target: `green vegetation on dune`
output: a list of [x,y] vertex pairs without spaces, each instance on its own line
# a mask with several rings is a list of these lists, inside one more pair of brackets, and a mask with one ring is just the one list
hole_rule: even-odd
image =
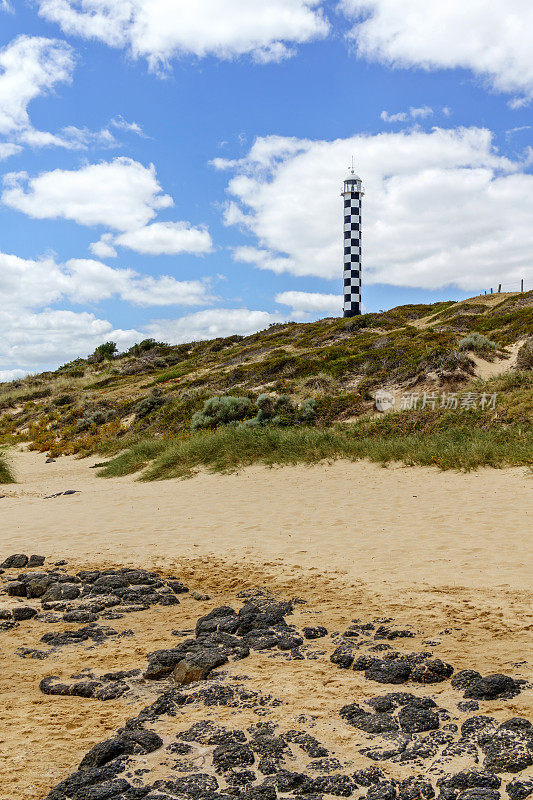
[[147,440],[139,443],[110,461],[99,473],[103,477],[114,477],[144,470],[139,478],[144,481],[190,477],[201,469],[222,473],[233,472],[254,464],[273,466],[304,464],[311,465],[326,461],[367,459],[385,465],[395,461],[410,465],[438,466],[442,469],[470,470],[485,466],[498,467],[532,464],[533,430],[524,431],[518,427],[504,429],[472,427],[468,422],[451,424],[445,429],[430,433],[426,431],[402,433],[401,428],[408,411],[397,415],[399,431],[393,433],[394,421],[390,423],[388,436],[375,435],[371,425],[362,428],[370,435],[361,435],[356,426],[320,429],[305,427],[271,428],[226,428],[194,434],[176,441]]
[[4,455],[0,451],[0,484],[10,484],[15,482],[14,478],[11,471],[6,459]]
[[[532,421],[533,315],[533,292],[499,297],[473,298],[469,301],[408,305],[349,319],[330,318],[308,323],[283,322],[246,337],[237,335],[208,341],[171,345],[148,339],[119,354],[113,341],[101,344],[89,358],[79,358],[56,370],[0,385],[0,446],[25,441],[32,449],[58,456],[65,454],[119,456],[122,469],[131,473],[152,462],[155,466],[171,446],[193,464],[209,440],[209,451],[224,439],[207,439],[207,431],[228,424],[260,429],[256,438],[243,439],[243,458],[262,460],[285,458],[282,452],[298,452],[297,461],[314,460],[303,451],[325,448],[327,459],[337,447],[344,458],[363,451],[361,441],[368,438],[367,457],[381,460],[399,457],[407,463],[411,457],[442,464],[434,450],[426,457],[421,437],[445,437],[452,442],[454,430],[462,432],[465,446],[449,445],[458,465],[466,467],[476,459],[463,453],[467,440],[479,450],[483,437],[499,442],[500,431],[525,431]],[[497,411],[482,415],[471,412],[463,421],[459,413],[432,413],[428,409],[374,419],[374,392],[391,386],[397,392],[499,391]],[[485,385],[474,379],[479,358],[505,365],[511,353],[507,347],[522,342],[516,367],[498,384]],[[486,462],[505,460],[501,447],[496,455],[485,455]],[[229,453],[239,443],[228,434]],[[191,426],[199,432],[191,437]]]

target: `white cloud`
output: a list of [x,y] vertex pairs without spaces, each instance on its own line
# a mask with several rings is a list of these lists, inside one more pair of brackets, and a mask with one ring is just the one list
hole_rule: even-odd
[[17,137],[21,135],[31,135],[33,130],[28,113],[28,106],[32,100],[53,90],[58,83],[70,83],[74,66],[74,58],[72,49],[66,42],[22,35],[0,50],[0,134],[4,136]]
[[117,252],[114,246],[114,235],[110,233],[107,233],[102,235],[99,241],[90,244],[89,247],[90,251],[98,258],[113,258],[118,256]]
[[0,10],[2,10],[7,12],[11,12],[14,10],[13,9],[9,1],[10,0],[0,0]]
[[443,2],[428,2],[423,0],[350,0],[341,0],[340,6],[347,16],[355,21],[351,36],[356,44],[359,55],[395,67],[418,66],[427,69],[450,68],[465,68],[488,79],[495,90],[523,94],[529,98],[533,97],[533,60],[531,56],[531,30],[533,26],[533,5],[527,0],[468,0],[447,0]]
[[28,374],[28,370],[22,369],[12,369],[8,370],[0,370],[0,382],[10,382],[24,377]]
[[123,130],[127,132],[133,133],[141,137],[145,138],[144,132],[141,126],[135,122],[129,122],[119,115],[110,121],[110,125],[118,129]]
[[19,145],[12,143],[4,143],[0,142],[0,160],[6,159],[15,154],[19,153],[23,149]]
[[291,307],[293,312],[299,314],[311,312],[312,313],[333,313],[338,316],[342,308],[343,300],[342,295],[296,291],[286,291],[276,295],[275,300],[277,303]]
[[27,260],[8,254],[0,253],[0,294],[3,308],[10,310],[41,308],[65,299],[74,303],[96,302],[116,297],[139,306],[204,305],[215,301],[205,281],[179,281],[169,276],[144,276],[130,269],[117,269],[92,259],[72,259],[65,264],[58,264],[50,257],[39,260]]
[[158,69],[174,57],[183,55],[210,56],[228,59],[250,54],[257,62],[279,61],[293,54],[291,46],[325,36],[330,28],[318,7],[321,0],[257,0],[245,3],[238,0],[120,0],[37,0],[41,15],[50,21],[58,23],[66,33],[100,40],[113,47],[128,48],[134,57],[145,57],[152,68]]
[[284,316],[263,311],[240,308],[236,309],[217,309],[197,312],[178,319],[167,319],[155,320],[146,327],[146,331],[154,338],[176,344],[193,341],[198,341],[228,336],[234,334],[247,335],[266,328],[272,323],[284,321]]
[[137,230],[129,231],[115,238],[115,244],[135,251],[139,253],[154,255],[187,253],[197,255],[208,253],[212,251],[212,242],[210,234],[205,227],[196,228],[192,227],[186,222],[162,222],[151,224]]
[[408,120],[409,118],[416,119],[426,118],[433,115],[434,113],[433,109],[426,105],[422,107],[411,107],[408,112],[400,112],[391,114],[384,109],[381,113],[381,119],[388,123],[403,122]]
[[173,205],[172,197],[164,194],[157,180],[154,165],[147,168],[130,158],[116,158],[112,161],[85,166],[78,170],[56,170],[31,178],[25,173],[10,173],[4,177],[5,188],[1,198],[5,204],[35,218],[61,218],[73,220],[79,224],[88,226],[101,225],[121,231],[127,231],[143,227],[154,218],[159,210]]
[[429,133],[417,130],[341,139],[329,142],[266,137],[256,141],[245,160],[221,165],[236,172],[228,187],[239,225],[254,236],[255,242],[235,250],[236,260],[279,273],[341,280],[342,268],[342,201],[339,196],[342,180],[353,152],[357,154],[357,166],[366,187],[363,212],[364,282],[430,288],[454,284],[468,291],[500,283],[517,286],[521,277],[533,279],[533,268],[530,255],[533,248],[533,175],[523,172],[523,166],[498,155],[490,131],[475,128],[435,129]]
[[392,114],[384,110],[381,113],[381,119],[388,123],[401,122],[405,121],[409,118],[406,112],[400,112]]
[[32,372],[38,372],[92,352],[96,346],[104,341],[111,340],[117,342],[119,349],[128,347],[145,337],[143,333],[135,330],[115,329],[109,321],[97,318],[94,314],[85,312],[76,313],[68,310],[47,310],[36,313],[29,311],[13,311],[2,309],[0,313],[0,377],[5,375],[7,380]]

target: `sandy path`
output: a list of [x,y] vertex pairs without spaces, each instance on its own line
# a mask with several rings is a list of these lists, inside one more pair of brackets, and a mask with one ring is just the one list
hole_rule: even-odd
[[[46,466],[44,456],[32,453],[15,453],[12,459],[20,485],[2,488],[0,544],[3,552],[32,551],[63,558],[93,558],[162,565],[168,558],[212,555],[229,560],[277,561],[310,569],[329,570],[366,582],[465,586],[527,588],[531,585],[533,545],[532,540],[533,483],[529,469],[483,470],[466,474],[439,471],[429,468],[384,468],[364,462],[278,469],[255,467],[231,476],[202,474],[190,480],[141,484],[130,478],[102,480],[89,468],[95,461],[64,458]],[[81,494],[46,500],[44,496],[69,489],[79,490]]]

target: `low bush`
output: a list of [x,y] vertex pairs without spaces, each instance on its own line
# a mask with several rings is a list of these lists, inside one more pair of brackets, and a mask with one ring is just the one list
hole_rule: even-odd
[[135,407],[135,413],[136,419],[142,419],[162,407],[165,402],[159,390],[153,389],[150,394],[138,403]]
[[274,397],[265,393],[260,395],[254,403],[247,397],[236,397],[232,396],[212,397],[205,402],[203,410],[195,413],[192,418],[191,427],[192,431],[205,430],[213,430],[219,427],[230,425],[244,427],[257,427],[269,424],[281,426],[295,425],[301,422],[310,423],[316,418],[315,401],[310,398],[305,400],[299,405],[292,400],[289,395],[281,395]]
[[497,349],[497,345],[487,337],[485,335],[475,332],[469,334],[458,343],[458,350],[466,350],[481,353],[485,353],[493,351]]
[[518,353],[517,358],[516,366],[518,370],[533,370],[533,335],[522,345]]

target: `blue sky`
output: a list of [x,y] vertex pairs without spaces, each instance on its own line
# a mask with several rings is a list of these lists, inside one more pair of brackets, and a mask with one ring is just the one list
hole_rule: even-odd
[[455,0],[446,5],[404,0],[414,14],[397,17],[393,0],[326,2],[311,0],[216,0],[49,0],[0,0],[0,295],[0,379],[54,366],[91,351],[100,341],[112,338],[123,348],[148,335],[174,342],[254,331],[282,319],[309,320],[341,313],[342,259],[342,207],[339,191],[352,152],[366,187],[364,218],[364,304],[369,312],[403,303],[466,298],[501,282],[504,289],[517,289],[521,277],[531,284],[532,211],[531,140],[533,80],[527,40],[533,13],[519,0],[492,3],[491,17],[477,0],[466,10]]

